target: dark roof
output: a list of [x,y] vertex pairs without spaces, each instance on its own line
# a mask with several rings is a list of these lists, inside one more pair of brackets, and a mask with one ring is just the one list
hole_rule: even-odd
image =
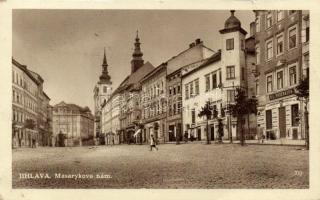
[[221,60],[221,50],[220,50],[214,54],[210,57],[209,57],[207,61],[199,66],[200,67],[195,68],[187,73],[183,75],[182,76],[182,77],[186,77],[195,72],[203,68],[204,67],[208,66],[210,64]]
[[20,63],[13,58],[12,59],[12,64],[13,64],[19,68],[28,75],[30,79],[31,79],[38,85],[40,84],[39,80],[32,75],[31,71],[27,69],[27,66],[25,65],[20,64]]
[[43,95],[49,100],[51,100],[47,94],[43,91]]
[[161,64],[153,70],[144,76],[144,78],[140,81],[141,83],[145,81],[154,75],[158,72],[163,69],[165,69],[165,68],[167,65],[167,63],[163,63]]
[[232,10],[229,12],[231,12],[231,16],[225,21],[225,25],[224,29],[220,30],[220,33],[227,33],[237,31],[239,31],[245,35],[248,33],[241,27],[241,23],[239,19],[238,18],[234,16],[234,12],[236,11]]
[[58,107],[63,106],[76,110],[81,111],[79,112],[84,112],[88,113],[87,112],[91,114],[91,111],[88,106],[82,107],[72,103],[66,103],[63,101],[61,101],[61,102],[53,106],[54,108]]

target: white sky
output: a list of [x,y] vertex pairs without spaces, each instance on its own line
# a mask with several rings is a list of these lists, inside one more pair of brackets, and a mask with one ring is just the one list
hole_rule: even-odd
[[[196,38],[201,38],[206,46],[215,50],[220,48],[220,37],[219,30],[223,29],[225,20],[231,15],[228,10],[223,11],[175,10],[48,10],[13,10],[13,58],[30,69],[40,74],[44,80],[44,90],[51,99],[51,104],[54,105],[62,100],[68,103],[73,103],[83,106],[88,106],[93,112],[93,89],[102,70],[103,48],[106,47],[110,75],[114,90],[130,72],[131,68],[130,62],[132,57],[134,38],[138,28],[144,60],[151,62],[155,67],[182,51],[188,48],[189,43],[193,42]],[[253,11],[242,11],[235,11],[236,17],[240,20],[244,29],[249,33],[249,25],[254,19]]]

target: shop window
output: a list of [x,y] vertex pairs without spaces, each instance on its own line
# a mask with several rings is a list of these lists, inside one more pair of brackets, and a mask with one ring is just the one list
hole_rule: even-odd
[[299,113],[299,108],[298,104],[293,104],[295,105],[291,105],[291,118],[292,126],[298,126],[299,124],[299,119],[298,121]]
[[272,110],[266,110],[266,129],[272,129]]

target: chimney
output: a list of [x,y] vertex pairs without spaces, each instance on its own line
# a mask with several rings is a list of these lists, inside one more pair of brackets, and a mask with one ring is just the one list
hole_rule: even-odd
[[193,42],[194,43],[190,43],[189,46],[191,48],[195,46],[195,43]]
[[195,40],[195,43],[196,45],[201,44],[204,42],[200,40],[202,39],[198,38]]
[[256,27],[255,22],[251,22],[250,25],[250,36],[254,36],[256,33]]

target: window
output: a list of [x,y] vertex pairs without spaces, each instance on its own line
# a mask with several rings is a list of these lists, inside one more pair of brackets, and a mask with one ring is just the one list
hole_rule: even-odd
[[256,83],[255,94],[256,96],[259,95],[259,82],[257,80]]
[[289,49],[295,48],[297,45],[297,30],[296,32],[297,28],[295,27],[291,28],[289,30]]
[[221,70],[219,70],[219,84],[222,85],[222,77]]
[[267,84],[267,93],[272,92],[273,88],[272,77],[272,75],[268,75],[270,76],[267,76],[267,82],[266,80]]
[[176,87],[173,87],[173,95],[176,95]]
[[215,72],[213,75],[212,73],[212,87],[213,89],[217,88],[217,76]]
[[194,108],[191,112],[192,120],[193,125],[195,122],[195,111]]
[[205,89],[206,92],[210,90],[210,77],[211,76],[207,75],[206,74],[205,79],[206,91]]
[[293,104],[295,105],[291,105],[291,120],[292,126],[299,126],[299,121],[297,119],[299,116],[299,108],[298,104]]
[[103,86],[103,93],[106,93],[107,91],[107,87],[105,86]]
[[169,90],[169,95],[172,95],[172,87],[170,85]]
[[277,13],[277,21],[279,21],[283,19],[284,17],[284,11],[282,10],[278,10]]
[[289,70],[289,82],[290,86],[295,85],[296,83],[297,76],[296,73],[296,66],[292,66],[294,67],[290,67]]
[[273,48],[272,39],[266,42],[266,56],[267,60],[271,59],[273,56]]
[[256,30],[256,32],[260,32],[260,19],[261,19],[259,15],[255,20]]
[[227,101],[230,102],[234,102],[235,100],[235,90],[227,90]]
[[272,110],[266,110],[266,129],[272,129]]
[[282,89],[283,87],[283,71],[279,71],[278,73],[277,71],[277,89]]
[[283,34],[282,34],[278,36],[277,37],[277,55],[278,55],[282,54],[284,49],[283,50],[284,43]]
[[234,39],[233,38],[231,39],[227,39],[226,42],[226,50],[233,50],[234,48]]
[[193,97],[194,92],[193,89],[193,82],[190,82],[190,97]]
[[227,73],[227,79],[234,79],[235,77],[235,66],[227,66],[227,71],[226,69]]
[[266,18],[266,28],[267,28],[271,27],[272,23],[272,12],[270,11],[268,11]]
[[178,107],[177,105],[178,113],[181,113],[181,102],[178,102]]
[[177,93],[180,93],[180,85],[178,85],[177,88]]
[[189,99],[189,88],[188,84],[185,84],[185,98],[188,99]]
[[199,79],[196,79],[195,82],[195,94],[198,95],[199,95]]
[[256,44],[255,50],[256,56],[256,61],[259,66],[260,63],[260,48],[259,44]]
[[176,104],[173,104],[173,115],[177,114],[176,113]]

